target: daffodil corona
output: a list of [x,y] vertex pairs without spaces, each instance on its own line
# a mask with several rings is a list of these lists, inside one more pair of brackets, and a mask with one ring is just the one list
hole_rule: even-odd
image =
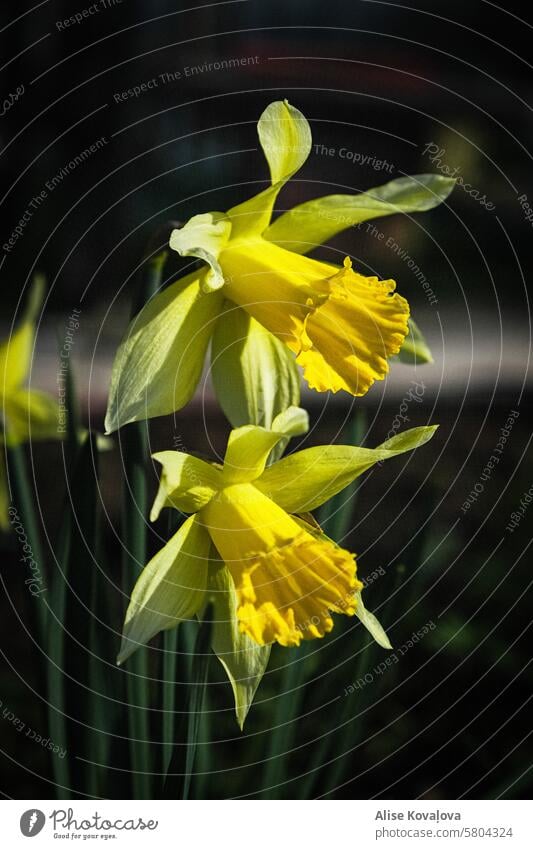
[[[272,418],[289,404],[298,404],[294,360],[300,365],[309,386],[319,391],[344,391],[359,397],[387,374],[390,359],[405,348],[408,331],[412,331],[411,346],[418,345],[418,358],[430,356],[414,323],[410,323],[408,302],[395,291],[395,282],[362,275],[350,262],[321,262],[305,255],[341,231],[377,216],[425,211],[439,205],[453,189],[454,181],[436,174],[402,178],[360,195],[333,195],[311,200],[272,218],[279,191],[304,163],[312,148],[311,129],[303,114],[284,100],[268,105],[258,123],[259,139],[270,169],[271,186],[226,212],[199,213],[171,234],[170,247],[183,256],[199,258],[203,264],[155,296],[134,319],[119,350],[114,365],[106,423],[108,433],[129,422],[170,413],[182,408],[191,398],[200,378],[207,349],[211,340],[214,385],[221,404],[234,427],[251,421],[270,427]],[[270,374],[262,394],[285,395],[285,403],[256,406],[257,371]],[[231,370],[234,380],[224,379]]]
[[[165,451],[153,456],[162,466],[160,486],[150,516],[154,521],[165,506],[191,514],[178,531],[146,567],[135,586],[125,620],[119,663],[160,631],[200,614],[208,601],[214,607],[213,648],[225,666],[234,687],[238,716],[243,720],[266,664],[270,643],[296,647],[302,640],[323,637],[334,625],[332,614],[357,615],[382,646],[391,647],[379,623],[364,607],[361,596],[362,585],[357,576],[355,556],[326,537],[308,514],[376,463],[423,445],[434,434],[435,427],[416,428],[396,436],[375,449],[346,446],[315,447],[296,452],[267,467],[267,460],[276,445],[287,437],[287,432],[248,425],[231,431],[223,465],[211,464],[182,452]],[[241,688],[243,680],[248,688],[243,695]]]

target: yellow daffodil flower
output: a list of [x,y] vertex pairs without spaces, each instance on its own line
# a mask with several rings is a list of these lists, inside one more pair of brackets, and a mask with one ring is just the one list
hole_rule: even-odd
[[10,337],[0,344],[0,414],[2,422],[2,430],[0,434],[0,528],[6,530],[9,526],[8,515],[9,499],[5,463],[5,446],[15,446],[29,441],[61,438],[58,431],[59,417],[59,409],[55,400],[47,394],[24,385],[30,370],[34,344],[36,318],[41,301],[42,289],[42,282],[37,280],[30,295],[28,306],[20,324]]
[[214,608],[213,648],[226,668],[235,693],[237,713],[241,726],[265,667],[271,643],[296,647],[302,640],[322,637],[334,628],[332,614],[357,615],[382,646],[391,648],[387,638],[374,616],[364,609],[354,555],[332,542],[305,516],[342,490],[372,465],[422,445],[432,437],[436,427],[419,427],[396,436],[375,449],[341,446],[314,447],[295,452],[267,467],[266,463],[274,447],[287,433],[249,425],[231,431],[222,467],[174,450],[153,455],[163,469],[150,519],[155,520],[164,506],[192,514],[145,568],[135,586],[126,615],[119,663],[158,633],[198,614],[210,602]]
[[[197,215],[171,234],[170,246],[182,256],[202,259],[203,264],[155,296],[132,322],[114,363],[106,425],[107,433],[131,421],[171,413],[182,408],[192,397],[201,375],[207,349],[212,339],[212,372],[218,398],[233,426],[253,422],[270,428],[273,417],[290,404],[298,404],[296,362],[302,367],[305,379],[316,391],[344,390],[358,397],[387,374],[389,359],[400,352],[409,328],[409,305],[395,290],[395,282],[362,275],[347,258],[342,268],[304,255],[341,231],[369,219],[399,212],[409,213],[429,210],[443,201],[453,188],[454,179],[428,174],[398,179],[360,195],[333,195],[306,202],[271,220],[279,191],[306,161],[312,146],[311,130],[304,116],[286,101],[270,103],[258,122],[259,139],[269,165],[271,186],[225,213],[213,212]],[[428,359],[430,353],[422,345],[419,356]]]

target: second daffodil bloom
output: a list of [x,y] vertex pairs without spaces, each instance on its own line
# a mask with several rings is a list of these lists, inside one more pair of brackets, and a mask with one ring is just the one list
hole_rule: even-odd
[[[202,265],[155,296],[133,321],[115,359],[105,428],[110,432],[127,423],[180,410],[191,398],[200,378],[208,346],[212,339],[213,379],[220,402],[234,426],[252,421],[270,427],[271,422],[243,406],[242,389],[252,397],[257,388],[249,369],[261,362],[261,372],[276,372],[278,381],[292,370],[287,360],[296,358],[310,387],[322,392],[344,390],[354,396],[364,395],[375,381],[385,378],[390,358],[399,353],[408,332],[409,308],[406,299],[395,291],[395,282],[362,275],[347,258],[338,265],[310,258],[305,254],[345,229],[372,218],[400,212],[421,212],[439,205],[453,189],[454,179],[428,174],[402,178],[359,195],[331,195],[304,203],[271,220],[281,187],[302,167],[312,149],[311,127],[301,112],[286,101],[270,103],[258,122],[258,136],[270,169],[271,186],[228,211],[194,215],[182,228],[173,231],[169,246],[182,256],[200,258]],[[247,366],[243,352],[249,344],[254,344]],[[288,403],[299,403],[294,393]]]
[[30,371],[34,346],[36,317],[42,301],[43,283],[38,277],[30,293],[27,307],[19,325],[10,336],[0,344],[0,418],[2,426],[0,433],[0,528],[6,531],[9,526],[8,514],[9,500],[5,462],[5,446],[14,447],[29,441],[59,439],[59,408],[57,403],[50,395],[25,385]]
[[126,616],[119,663],[158,633],[198,614],[211,602],[214,612],[212,646],[226,668],[234,689],[239,720],[241,724],[268,660],[268,647],[276,642],[283,646],[298,646],[302,640],[323,637],[334,628],[333,614],[357,615],[382,646],[391,647],[376,618],[365,610],[361,597],[362,583],[358,580],[355,556],[326,537],[308,515],[376,463],[423,445],[434,433],[435,427],[419,427],[398,435],[375,449],[333,445],[309,448],[289,455],[266,468],[269,453],[286,434],[249,425],[231,431],[222,467],[183,453],[168,450],[153,456],[164,467],[150,519],[155,520],[164,506],[192,514],[146,567],[134,588]]

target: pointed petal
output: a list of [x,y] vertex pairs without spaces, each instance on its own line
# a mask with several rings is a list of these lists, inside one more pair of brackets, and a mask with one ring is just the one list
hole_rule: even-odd
[[309,429],[309,416],[306,410],[300,407],[294,406],[290,406],[274,418],[271,430],[283,433],[283,438],[276,445],[269,456],[268,465],[270,465],[278,460],[284,453],[286,448],[292,437],[305,434]]
[[232,237],[237,238],[262,233],[269,224],[276,198],[280,190],[290,177],[299,170],[310,154],[312,142],[311,131],[308,122],[301,112],[286,101],[275,101],[265,109],[258,123],[259,140],[269,164],[272,186],[250,199],[230,209],[228,213],[233,223]]
[[218,292],[206,294],[200,290],[206,272],[193,272],[156,295],[133,320],[117,353],[113,368],[106,421],[106,432],[110,433],[128,423],[171,413],[182,408],[193,395],[201,374],[206,352],[215,322],[222,306],[222,295]]
[[150,520],[155,521],[164,507],[171,507],[186,513],[196,512],[207,503],[223,485],[221,470],[210,464],[193,456],[177,451],[164,451],[152,455],[153,459],[160,463],[163,467],[160,480],[160,485],[150,515]]
[[291,406],[276,416],[272,424],[272,430],[283,434],[288,437],[303,435],[309,430],[309,416],[306,410],[297,406]]
[[184,620],[193,618],[203,603],[207,581],[207,568],[210,545],[209,535],[194,516],[190,516],[171,539],[146,566],[134,587],[124,622],[121,648],[117,662],[122,663],[138,648],[146,643],[160,631],[174,627]]
[[271,649],[270,645],[262,646],[253,641],[247,634],[241,632],[237,615],[237,597],[235,587],[228,568],[219,560],[209,564],[207,595],[213,605],[212,648],[226,671],[234,694],[236,715],[241,731],[257,689],[267,667]]
[[414,428],[397,435],[375,449],[333,445],[310,448],[287,456],[265,470],[259,479],[254,482],[255,487],[271,497],[279,505],[289,513],[300,513],[314,510],[342,490],[360,475],[376,463],[393,457],[421,446],[431,439],[436,430],[436,426]]
[[274,418],[288,407],[298,405],[300,400],[300,378],[293,354],[286,346],[244,310],[230,302],[226,302],[226,309],[216,325],[211,348],[211,373],[218,400],[226,416],[234,428],[250,423],[270,429]]
[[356,593],[357,599],[357,605],[355,611],[356,616],[358,617],[363,625],[369,632],[377,643],[384,649],[392,649],[392,646],[386,633],[375,615],[368,611],[363,604],[361,592]]
[[437,206],[447,198],[453,189],[456,181],[452,178],[431,174],[422,174],[397,179],[358,195],[332,195],[316,199],[300,205],[283,214],[272,223],[264,233],[264,237],[292,251],[304,254],[324,243],[343,230],[368,220],[397,213],[413,213],[427,211]]
[[272,449],[282,438],[283,434],[271,431],[252,425],[246,425],[231,432],[228,441],[224,460],[223,477],[226,486],[239,483],[251,482],[260,476],[264,470],[267,460]]
[[193,216],[183,227],[173,230],[170,239],[170,248],[176,251],[182,256],[195,256],[207,263],[211,267],[204,275],[202,286],[203,292],[212,292],[224,286],[224,277],[217,258],[227,243],[231,232],[231,223],[227,216],[222,213],[215,212]]
[[404,340],[401,348],[398,354],[398,358],[401,362],[412,365],[419,365],[429,363],[433,363],[433,358],[429,347],[423,335],[418,326],[411,317],[408,321],[409,331]]

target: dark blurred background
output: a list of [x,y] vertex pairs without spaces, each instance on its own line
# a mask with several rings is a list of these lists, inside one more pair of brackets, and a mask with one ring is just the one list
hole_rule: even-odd
[[[533,22],[518,4],[440,2],[397,5],[379,0],[215,3],[184,10],[169,2],[42,3],[26,10],[10,0],[1,6],[3,115],[0,119],[2,334],[6,336],[19,311],[21,295],[35,271],[46,274],[49,290],[39,330],[31,384],[56,393],[59,342],[72,309],[82,310],[72,356],[83,418],[101,432],[113,354],[127,325],[139,262],[149,239],[169,219],[185,220],[195,213],[225,209],[264,186],[268,172],[256,139],[256,120],[269,101],[286,97],[308,117],[317,149],[278,200],[278,211],[321,194],[361,192],[403,175],[447,170],[464,178],[443,206],[422,216],[385,218],[372,223],[405,252],[401,258],[364,225],[344,232],[314,254],[336,260],[348,252],[361,270],[396,279],[433,351],[435,364],[415,367],[399,365],[361,401],[303,393],[314,426],[305,444],[341,438],[355,415],[365,444],[372,447],[386,438],[413,380],[423,387],[421,403],[409,402],[405,427],[439,422],[437,438],[412,457],[398,459],[368,474],[358,491],[344,542],[358,552],[362,576],[382,570],[366,589],[367,606],[389,624],[393,645],[400,647],[429,622],[437,626],[385,673],[352,694],[344,690],[382,662],[359,627],[348,621],[300,658],[312,683],[303,692],[286,694],[284,666],[299,659],[298,652],[275,652],[241,739],[231,716],[230,689],[214,667],[209,706],[216,712],[218,774],[198,779],[198,795],[229,797],[263,792],[270,728],[290,703],[295,712],[281,757],[287,784],[267,794],[398,798],[519,797],[530,793],[528,739],[531,723],[529,544],[533,508],[511,532],[506,528],[533,482],[530,442],[530,313],[527,289],[533,241],[526,203],[533,204],[530,140],[532,124],[530,48]],[[46,728],[38,669],[45,661],[24,629],[29,598],[20,580],[14,543],[4,538],[1,701],[35,728]],[[51,794],[49,757],[0,717],[1,791],[12,798],[43,798]],[[172,447],[177,436],[190,451],[222,450],[229,427],[213,400],[208,380],[194,403],[171,420],[152,424],[153,449]],[[52,444],[32,447],[32,467],[51,546],[62,521],[61,449]],[[119,559],[120,446],[101,463],[102,542],[112,575]],[[480,479],[512,411],[518,412],[498,464],[469,508],[461,508]],[[412,259],[429,281],[438,302],[431,304],[407,260]],[[126,788],[103,777],[101,795],[122,795]],[[119,630],[122,600],[110,583],[110,592]],[[22,236],[9,246],[9,237],[29,209]],[[74,158],[98,141],[97,147],[74,168]],[[332,764],[309,778],[315,759]],[[152,734],[157,742],[159,716],[154,712]],[[64,23],[79,12],[82,21]]]

